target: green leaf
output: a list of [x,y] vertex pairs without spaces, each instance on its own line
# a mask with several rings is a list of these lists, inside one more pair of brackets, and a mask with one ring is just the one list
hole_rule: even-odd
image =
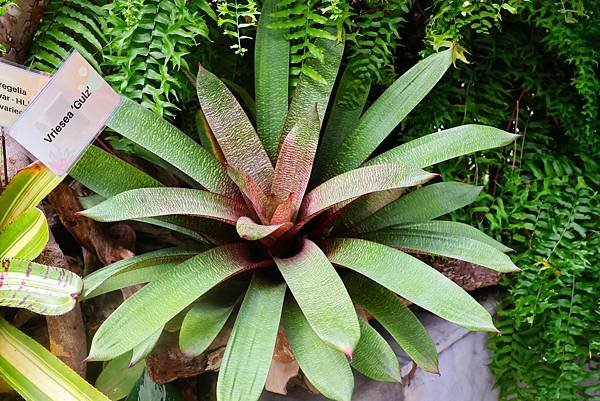
[[273,257],[291,291],[315,333],[324,341],[347,355],[351,356],[360,336],[360,330],[355,310],[341,279],[331,264],[318,246],[307,238],[302,241],[302,250],[296,255],[289,258],[283,258]]
[[235,292],[227,292],[219,289],[215,289],[199,299],[186,314],[181,325],[179,339],[179,346],[182,352],[191,358],[199,355],[206,350],[221,331],[226,323],[238,302],[239,297],[239,293]]
[[336,80],[344,49],[344,43],[339,43],[326,39],[319,39],[315,41],[315,45],[324,50],[324,58],[322,62],[315,58],[309,59],[305,65],[307,69],[310,68],[322,77],[321,81],[314,79],[305,74],[300,76],[282,131],[283,136],[289,133],[293,126],[303,119],[316,102],[317,106],[317,111],[320,117],[321,125],[326,112],[332,90]]
[[358,274],[349,274],[343,279],[353,300],[360,305],[386,328],[406,353],[422,368],[426,371],[436,373],[438,372],[438,357],[435,344],[419,320],[401,300],[394,293],[382,286]]
[[[143,188],[162,187],[163,184],[133,166],[110,154],[94,146],[90,146],[81,158],[72,169],[69,174],[88,188],[104,198],[108,198],[123,192],[134,189]],[[201,241],[206,240],[193,231],[204,222],[200,219],[183,218],[179,216],[169,216],[155,219],[138,219],[142,222],[155,225],[173,230]],[[214,232],[214,221],[210,221],[211,226]]]
[[291,196],[292,200],[291,208],[292,214],[289,221],[294,221],[295,218],[305,193],[310,177],[319,139],[320,123],[316,107],[313,107],[304,118],[299,119],[286,136],[283,141],[277,161],[271,192],[277,199],[285,199]]
[[276,160],[282,130],[285,118],[288,111],[289,63],[289,42],[285,36],[287,31],[269,28],[269,24],[276,20],[271,14],[277,10],[278,0],[264,0],[256,34],[255,57],[255,84],[257,115],[257,128],[258,134],[272,162]]
[[253,178],[262,190],[266,192],[270,189],[273,176],[273,166],[256,132],[249,119],[235,97],[221,80],[200,65],[196,83],[197,94],[204,114],[228,164],[240,169]]
[[177,268],[179,262],[175,263],[169,263],[137,268],[133,270],[123,272],[110,277],[90,293],[85,299],[90,299],[107,293],[136,285],[143,284],[160,279],[170,270]]
[[0,376],[27,401],[108,401],[108,398],[101,393],[79,376],[49,351],[0,317]]
[[45,215],[38,209],[34,207],[21,214],[0,233],[0,258],[17,258],[27,260],[33,260],[42,252],[49,238],[49,231],[47,221]]
[[256,223],[251,219],[247,217],[241,217],[238,221],[236,227],[237,231],[241,238],[251,241],[255,241],[263,239],[288,229],[292,226],[292,223],[285,223],[273,225],[261,225]]
[[144,373],[145,365],[143,362],[130,367],[131,352],[128,352],[108,362],[98,377],[95,384],[96,388],[108,396],[111,400],[116,401],[120,400],[128,396]]
[[237,190],[227,175],[224,167],[207,151],[185,134],[149,110],[135,102],[122,96],[122,102],[115,112],[107,121],[106,125],[122,135],[160,157],[187,175],[212,192],[234,198],[239,196]]
[[307,220],[335,205],[370,193],[397,188],[402,188],[421,184],[431,179],[437,175],[419,169],[405,168],[401,165],[388,164],[390,165],[374,166],[356,169],[330,179],[309,192],[305,197],[298,218],[302,220]]
[[[346,68],[338,85],[329,118],[318,150],[314,168],[312,181],[316,183],[322,182],[322,175],[327,164],[337,156],[341,145],[346,137],[353,131],[357,124],[364,109],[369,93],[371,85],[371,80],[367,82],[365,90],[360,92],[357,99],[355,87],[357,78],[353,73],[351,68]],[[347,98],[352,95],[352,101],[348,103]]]
[[365,165],[373,165],[385,163],[400,163],[419,168],[424,168],[443,161],[478,151],[504,146],[514,141],[518,136],[493,127],[478,125],[464,125],[424,136],[394,148],[368,161]]
[[348,268],[364,275],[417,305],[449,321],[471,330],[480,331],[497,331],[493,325],[491,317],[485,308],[478,303],[463,289],[439,272],[418,259],[388,246],[364,240],[345,238],[326,240],[324,244],[324,251],[331,262],[340,266]]
[[154,383],[146,371],[141,377],[128,397],[126,401],[183,401],[180,395],[179,389],[175,385],[170,383],[164,384],[160,384]]
[[317,336],[306,319],[293,297],[287,296],[283,312],[283,323],[287,338],[295,358],[311,384],[321,392],[327,398],[338,401],[350,401],[353,393],[354,379],[348,362],[344,354],[330,347]]
[[406,250],[421,253],[444,256],[480,265],[502,272],[512,272],[520,270],[512,262],[508,256],[503,253],[510,249],[501,244],[474,228],[462,223],[447,221],[432,221],[425,223],[392,227],[387,229],[365,234],[365,238],[370,240]]
[[158,342],[160,336],[163,332],[164,326],[163,326],[145,340],[133,348],[130,361],[129,366],[133,366],[139,363],[140,361],[145,360],[146,356],[151,352]]
[[69,173],[73,178],[80,182],[89,189],[105,198],[111,197],[125,191],[141,188],[162,187],[163,184],[130,164],[107,152],[95,146],[90,146]]
[[323,175],[323,179],[327,179],[355,168],[362,164],[376,149],[392,131],[430,91],[442,77],[451,64],[451,49],[432,55],[421,61],[394,82],[363,115],[355,129],[345,138],[335,158],[331,162]]
[[338,215],[335,219],[334,232],[339,232],[346,233],[356,224],[361,222],[377,212],[381,209],[399,198],[405,190],[403,187],[389,190],[371,193],[353,201],[340,210]]
[[88,275],[84,279],[84,287],[82,297],[87,299],[100,294],[94,294],[100,286],[112,277],[118,277],[118,275],[149,267],[171,264],[178,264],[196,255],[204,249],[202,248],[167,248],[132,257],[128,259],[119,261],[95,271]]
[[35,162],[29,166],[19,171],[11,180],[0,196],[0,233],[13,221],[20,215],[29,209],[38,205],[63,179],[57,176],[46,167],[39,162]]
[[30,261],[15,259],[0,259],[2,270],[0,277],[0,305],[3,306],[23,308],[39,314],[51,316],[65,314],[74,308],[77,296],[81,293],[83,283],[80,277],[67,270],[35,263]]
[[79,213],[97,221],[108,222],[171,215],[191,215],[204,217],[235,225],[239,217],[248,213],[244,204],[229,198],[209,192],[196,189],[163,187],[165,188],[147,188],[130,190],[116,195],[90,209]]
[[148,284],[119,306],[98,330],[93,340],[88,360],[108,360],[130,350],[163,326],[172,318],[217,284],[238,273],[261,265],[253,256],[250,245],[243,243],[220,246],[202,253],[180,264],[177,268],[170,271],[161,279]]
[[361,330],[361,337],[353,355],[351,366],[364,375],[374,380],[389,382],[401,382],[401,373],[398,359],[393,350],[384,338],[364,319],[359,317],[359,322]]
[[474,186],[457,182],[443,182],[430,185],[412,192],[387,205],[348,231],[352,233],[362,233],[377,230],[399,224],[418,223],[434,219],[470,204],[477,198],[483,187]]
[[228,343],[222,361],[217,384],[217,398],[221,401],[253,401],[258,400],[262,392],[270,367],[276,341],[286,289],[285,284],[274,281],[263,273],[255,272],[239,311]]

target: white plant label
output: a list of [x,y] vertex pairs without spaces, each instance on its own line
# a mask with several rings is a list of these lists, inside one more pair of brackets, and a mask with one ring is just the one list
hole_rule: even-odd
[[106,121],[120,104],[120,97],[79,53],[74,51],[65,61],[49,82],[10,128],[9,134],[34,156],[46,165],[56,174],[61,176],[67,173],[103,129]]

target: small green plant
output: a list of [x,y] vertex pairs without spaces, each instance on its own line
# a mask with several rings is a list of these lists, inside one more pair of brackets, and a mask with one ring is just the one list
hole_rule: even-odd
[[[516,136],[491,127],[468,125],[437,132],[373,156],[379,145],[442,77],[452,63],[454,48],[430,56],[406,72],[361,115],[348,116],[348,110],[333,110],[327,119],[325,114],[338,72],[345,45],[325,38],[319,45],[326,49],[322,58],[307,61],[323,80],[302,75],[290,104],[287,97],[289,75],[288,38],[273,34],[256,41],[256,97],[257,131],[234,96],[216,76],[200,67],[195,85],[207,128],[207,148],[202,147],[179,130],[136,103],[126,99],[106,124],[112,129],[151,152],[184,173],[201,188],[168,188],[145,173],[97,148],[90,148],[71,174],[98,194],[82,214],[99,221],[140,220],[172,228],[199,239],[199,249],[177,248],[159,250],[110,265],[86,277],[83,296],[88,298],[134,284],[149,283],[125,302],[101,325],[92,342],[89,360],[110,360],[133,350],[132,364],[152,350],[166,324],[181,313],[180,349],[190,356],[202,354],[230,318],[235,321],[219,374],[217,396],[220,401],[258,400],[267,376],[280,322],[304,374],[328,399],[350,400],[353,390],[351,367],[376,380],[399,381],[399,364],[389,344],[354,310],[357,304],[379,321],[422,370],[438,372],[436,347],[423,326],[397,295],[470,330],[496,331],[489,313],[456,284],[406,251],[458,258],[507,273],[518,269],[504,253],[510,249],[468,225],[434,219],[468,204],[478,195],[480,188],[458,183],[438,183],[407,192],[437,176],[421,169],[454,157],[511,143]],[[319,150],[321,126],[326,125]]]

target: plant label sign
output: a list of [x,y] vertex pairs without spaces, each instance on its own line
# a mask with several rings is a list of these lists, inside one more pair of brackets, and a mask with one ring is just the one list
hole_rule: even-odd
[[56,174],[61,176],[66,174],[103,129],[106,121],[120,104],[120,97],[79,53],[74,51],[65,61],[49,82],[35,98],[10,129],[9,134],[34,156],[46,165]]
[[34,96],[38,94],[43,87],[49,82],[51,76],[37,72],[0,60],[0,127],[7,128],[12,125],[26,108]]

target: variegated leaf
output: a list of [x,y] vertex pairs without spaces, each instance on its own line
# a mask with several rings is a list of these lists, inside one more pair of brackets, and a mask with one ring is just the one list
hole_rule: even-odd
[[17,258],[25,260],[33,260],[43,251],[49,238],[49,231],[47,221],[45,215],[38,209],[33,207],[20,215],[2,231],[0,231],[0,258]]

